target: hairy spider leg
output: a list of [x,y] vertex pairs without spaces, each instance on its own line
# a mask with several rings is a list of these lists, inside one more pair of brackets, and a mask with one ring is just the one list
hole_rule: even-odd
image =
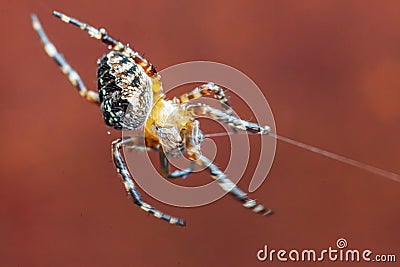
[[191,116],[205,116],[216,120],[229,125],[235,129],[247,131],[252,133],[266,135],[264,134],[268,134],[272,131],[269,126],[261,126],[255,123],[239,119],[239,118],[230,115],[220,110],[216,109],[204,104],[198,103],[200,104],[193,104],[188,106],[187,109]]
[[68,63],[64,58],[63,55],[58,52],[56,48],[53,44],[48,38],[43,29],[36,15],[32,15],[31,17],[34,30],[36,31],[40,38],[45,50],[49,57],[53,59],[60,68],[65,75],[66,75],[73,86],[76,87],[80,95],[90,102],[97,104],[99,104],[99,96],[97,92],[87,89],[84,83],[78,74]]
[[151,214],[155,217],[166,221],[172,224],[182,226],[187,225],[183,219],[173,217],[158,210],[143,201],[142,200],[140,195],[136,188],[130,173],[127,168],[126,163],[120,151],[124,145],[128,145],[130,147],[135,147],[135,141],[132,137],[127,139],[118,139],[112,142],[112,153],[114,164],[116,168],[122,179],[122,181],[128,194],[132,200],[134,204],[138,205],[142,209],[147,212]]
[[179,169],[172,172],[170,172],[169,167],[169,162],[167,157],[161,148],[159,151],[160,165],[160,167],[162,175],[166,178],[172,179],[181,178],[185,178],[194,171],[195,166],[195,162],[194,161],[190,161],[189,167],[185,169],[179,170]]
[[90,36],[98,40],[101,40],[104,44],[108,45],[110,49],[121,52],[125,53],[129,56],[138,64],[143,68],[148,76],[152,78],[157,77],[157,72],[154,66],[146,59],[132,49],[128,46],[110,36],[104,28],[98,29],[94,27],[80,21],[76,19],[56,11],[53,11],[53,15],[59,18],[64,22],[74,25],[78,27],[82,30],[87,32]]
[[202,154],[196,161],[196,163],[203,167],[207,168],[212,178],[217,181],[223,190],[242,202],[244,207],[251,209],[253,212],[262,214],[263,215],[269,215],[274,212],[270,209],[266,208],[261,204],[257,203],[255,200],[248,198],[247,194],[245,193],[228,178],[225,173],[220,170],[216,165],[212,163],[213,162],[204,156]]
[[[186,146],[189,158],[190,159],[203,168],[207,168],[212,178],[217,181],[223,190],[233,196],[241,202],[242,202],[244,207],[251,209],[256,213],[259,213],[263,215],[267,215],[272,214],[272,210],[269,209],[258,203],[253,199],[251,199],[237,186],[210,160],[200,153],[200,144],[193,140],[198,140],[199,126],[199,122],[195,119],[188,127],[192,129],[188,133]],[[267,130],[267,127],[261,127],[256,124],[241,120],[235,117],[229,115],[220,110],[212,108],[209,106],[202,104],[194,104],[187,107],[192,116],[206,115],[238,129],[246,129],[255,132],[256,128],[258,127],[260,133]]]
[[201,85],[202,86],[197,87],[190,92],[182,95],[178,97],[176,101],[178,100],[181,103],[186,103],[190,101],[190,100],[197,99],[210,94],[213,94],[214,98],[216,98],[221,104],[221,105],[225,112],[231,115],[233,112],[230,105],[228,100],[222,88],[212,82],[209,82],[209,83]]
[[185,169],[181,170],[176,170],[172,172],[169,171],[169,162],[167,157],[162,149],[160,149],[160,145],[155,146],[151,146],[151,144],[146,145],[146,138],[138,136],[134,136],[127,139],[124,143],[124,147],[129,150],[141,151],[141,152],[145,151],[149,152],[151,151],[155,151],[159,152],[160,167],[161,173],[163,177],[172,179],[179,178],[185,178],[193,171],[195,167],[195,161],[190,161],[189,167]]

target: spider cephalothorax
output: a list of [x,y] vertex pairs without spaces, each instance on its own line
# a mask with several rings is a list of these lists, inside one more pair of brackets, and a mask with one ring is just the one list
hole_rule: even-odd
[[[32,23],[40,38],[48,55],[54,60],[85,99],[100,106],[106,124],[117,129],[136,129],[143,126],[144,132],[144,143],[142,137],[137,136],[115,140],[112,144],[112,152],[114,164],[121,178],[127,192],[135,204],[156,217],[177,225],[186,225],[184,220],[170,216],[159,211],[142,200],[136,188],[121,151],[122,147],[142,148],[159,152],[161,173],[167,178],[187,177],[194,170],[194,164],[198,164],[208,170],[212,178],[217,181],[221,188],[243,203],[243,206],[263,215],[272,214],[271,210],[251,199],[240,189],[212,162],[200,153],[200,144],[203,139],[196,117],[201,116],[208,117],[229,125],[236,130],[244,130],[252,133],[267,134],[271,131],[269,127],[242,120],[232,115],[228,101],[221,87],[210,82],[196,88],[192,91],[170,100],[163,94],[161,79],[153,65],[140,55],[129,47],[109,36],[104,29],[100,30],[58,12],[52,13],[64,22],[72,24],[89,33],[90,36],[99,40],[108,45],[111,51],[98,60],[98,91],[88,90],[78,74],[71,67],[48,39],[35,15],[32,16]],[[192,163],[189,168],[173,172],[169,172],[169,164],[166,154],[178,156],[185,152]],[[190,103],[192,99],[199,98],[211,94],[223,104],[224,110],[216,109],[204,104]]]

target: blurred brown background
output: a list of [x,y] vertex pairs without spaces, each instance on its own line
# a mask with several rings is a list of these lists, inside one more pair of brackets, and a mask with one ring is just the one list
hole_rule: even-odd
[[[187,219],[188,228],[174,227],[148,216],[130,203],[125,194],[111,161],[110,142],[121,134],[117,130],[108,135],[99,110],[82,100],[56,66],[45,54],[30,24],[30,13],[36,12],[49,36],[90,87],[96,87],[96,60],[108,49],[74,28],[61,23],[51,16],[51,10],[59,10],[97,26],[107,28],[112,35],[131,44],[151,60],[159,70],[185,61],[206,60],[224,63],[243,71],[261,87],[275,115],[278,133],[394,172],[399,173],[400,145],[400,3],[396,1],[192,1],[114,1],[1,1],[1,100],[0,112],[2,127],[0,143],[3,152],[0,167],[0,266],[291,266],[295,263],[257,262],[256,252],[266,244],[275,249],[323,249],[335,245],[337,238],[346,237],[350,248],[370,249],[377,253],[393,253],[400,260],[400,204],[400,184],[278,141],[275,161],[267,180],[252,196],[278,211],[273,217],[263,218],[246,210],[228,196],[205,207],[186,209],[164,205],[147,196],[147,200],[162,210]],[[326,261],[322,263],[296,263],[300,266],[365,266],[361,264]],[[233,96],[232,103],[244,118],[252,118],[248,108]],[[258,159],[254,155],[248,171],[249,176]],[[371,263],[367,266],[398,266],[394,263],[379,264]],[[249,181],[245,176],[239,185],[247,189]],[[204,174],[194,178],[208,181],[209,177]],[[224,165],[223,156],[219,155],[220,167]]]

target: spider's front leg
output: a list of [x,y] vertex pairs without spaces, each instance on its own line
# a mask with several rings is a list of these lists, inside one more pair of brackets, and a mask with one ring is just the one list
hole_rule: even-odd
[[199,122],[194,119],[189,128],[191,130],[187,132],[186,141],[186,146],[189,158],[200,166],[207,169],[213,179],[217,181],[221,188],[237,199],[242,202],[244,207],[251,209],[256,213],[259,213],[263,215],[267,215],[272,214],[272,210],[265,207],[254,200],[249,198],[246,193],[245,193],[228,178],[226,174],[219,169],[213,162],[203,155],[200,151],[200,142],[203,138],[200,132],[199,127]]
[[209,83],[201,85],[202,86],[197,87],[190,92],[182,95],[178,97],[175,101],[177,101],[177,100],[181,103],[186,103],[194,99],[197,99],[210,94],[213,94],[216,99],[220,102],[224,111],[230,115],[233,113],[228,100],[222,88],[218,86],[211,82],[209,82]]
[[187,110],[191,116],[203,116],[219,121],[232,127],[239,130],[242,130],[257,134],[261,134],[263,135],[268,134],[272,131],[269,126],[260,126],[259,124],[239,119],[239,118],[230,115],[222,111],[209,106],[204,104],[197,104],[188,105]]
[[194,171],[195,166],[195,162],[194,161],[190,161],[189,167],[185,169],[179,170],[179,169],[172,172],[170,172],[169,167],[169,162],[167,157],[162,149],[160,149],[159,152],[160,163],[160,167],[162,175],[166,178],[172,179],[181,178],[185,178]]
[[156,217],[164,220],[172,224],[181,226],[185,226],[186,224],[184,220],[177,218],[171,216],[161,212],[156,209],[142,200],[139,193],[136,188],[130,173],[127,168],[126,163],[120,151],[124,145],[128,145],[129,147],[133,148],[138,145],[136,140],[133,137],[125,139],[119,139],[115,140],[112,144],[112,153],[114,164],[117,170],[121,177],[127,192],[130,197],[134,203],[140,207],[140,208]]
[[253,212],[262,214],[263,215],[269,215],[274,212],[270,209],[266,208],[261,204],[257,203],[256,200],[251,199],[235,184],[228,178],[224,172],[223,172],[214,164],[209,159],[202,155],[200,155],[196,161],[199,165],[207,169],[214,180],[216,180],[223,190],[227,192],[238,200],[243,203],[243,206],[252,210]]

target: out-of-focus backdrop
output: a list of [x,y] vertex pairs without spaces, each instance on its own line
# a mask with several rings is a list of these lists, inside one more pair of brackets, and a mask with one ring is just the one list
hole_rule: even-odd
[[[399,174],[400,146],[400,2],[393,1],[114,1],[3,1],[0,8],[1,55],[0,142],[2,153],[0,164],[0,266],[282,266],[280,262],[258,262],[256,252],[266,244],[272,249],[324,249],[335,246],[337,238],[346,238],[349,248],[371,250],[375,253],[395,254],[400,262],[400,183],[334,161],[278,141],[275,161],[267,180],[252,196],[275,210],[277,215],[266,218],[253,214],[228,196],[208,206],[193,208],[177,208],[162,204],[144,194],[144,198],[161,209],[188,220],[187,228],[174,227],[148,216],[129,202],[117,175],[110,158],[110,142],[121,134],[112,130],[109,136],[98,108],[82,100],[53,62],[46,56],[30,23],[30,13],[37,13],[50,38],[91,88],[96,88],[96,59],[107,51],[106,47],[74,28],[58,21],[50,15],[52,10],[59,10],[99,27],[106,27],[112,35],[132,45],[152,61],[159,70],[186,61],[206,60],[224,63],[243,71],[258,84],[269,102],[275,117],[278,133]],[[250,108],[233,95],[232,104],[244,118],[251,119]],[[253,152],[248,169],[240,183],[246,189],[258,157]],[[301,266],[353,266],[353,263],[325,261],[321,263],[303,262]],[[369,266],[397,266],[396,263],[370,263]],[[224,152],[216,156],[220,166],[224,168]],[[197,180],[210,181],[207,174],[193,176]],[[227,139],[221,138],[222,150]],[[253,146],[257,152],[256,137]]]

